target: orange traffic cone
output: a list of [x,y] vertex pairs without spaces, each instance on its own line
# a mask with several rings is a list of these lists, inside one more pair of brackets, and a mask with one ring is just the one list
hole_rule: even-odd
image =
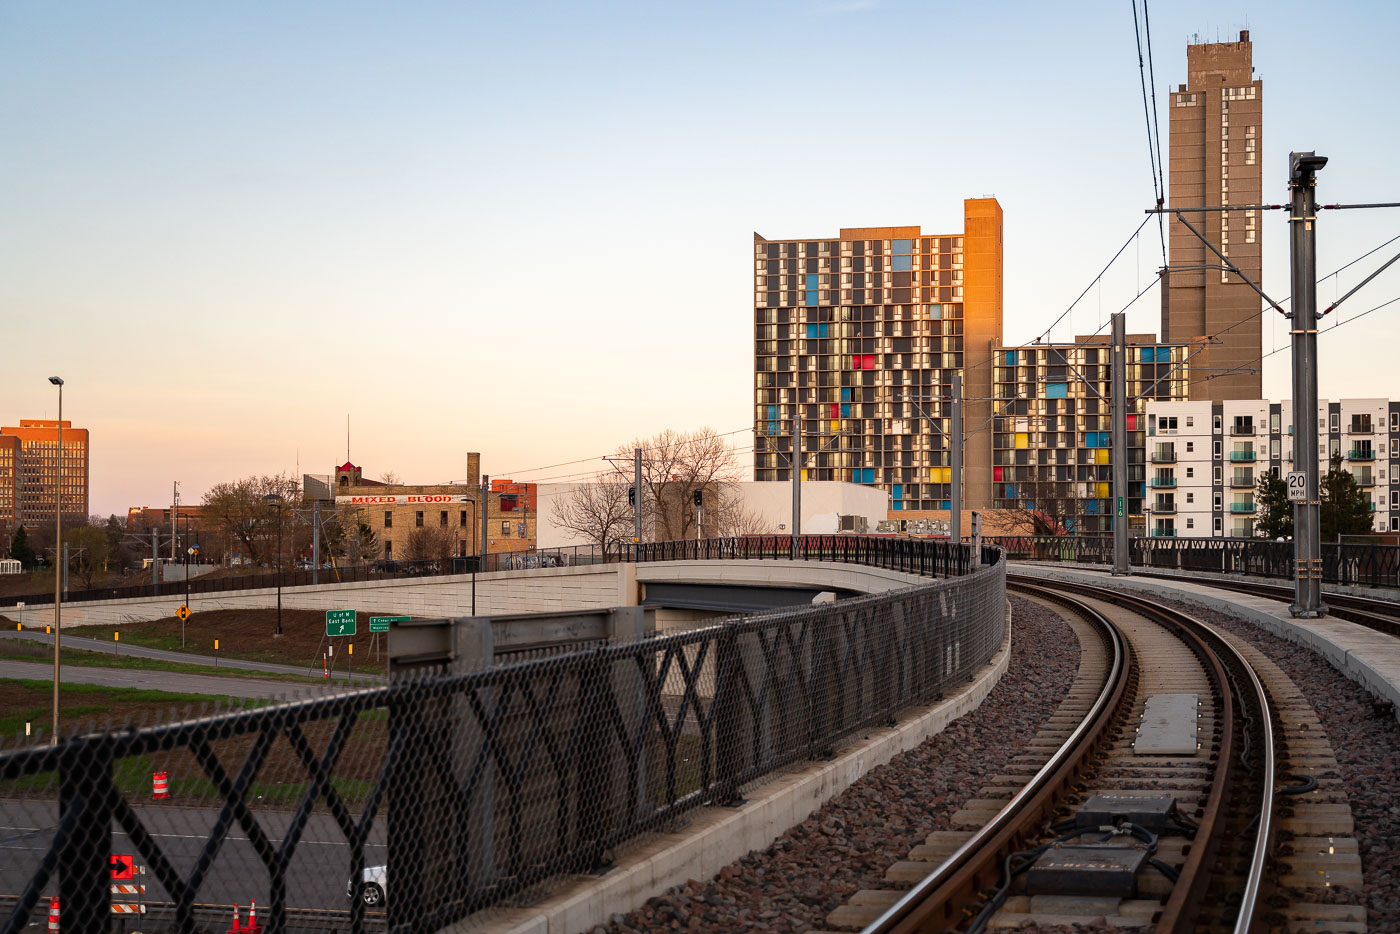
[[56,896],[51,896],[50,901],[48,920],[48,930],[54,934],[60,931],[60,899]]
[[256,918],[256,905],[255,900],[250,903],[250,910],[248,918],[248,923],[245,931],[254,934],[260,934],[260,928],[257,923]]
[[239,911],[236,902],[233,906],[233,914],[232,925],[229,930],[230,934],[241,931]]

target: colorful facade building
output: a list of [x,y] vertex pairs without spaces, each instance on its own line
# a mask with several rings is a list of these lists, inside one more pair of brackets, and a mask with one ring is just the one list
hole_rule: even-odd
[[[62,421],[62,452],[59,451],[59,421],[52,419],[20,419],[19,426],[0,427],[0,439],[13,438],[13,442],[0,440],[0,451],[9,451],[14,473],[11,486],[14,505],[9,513],[9,523],[21,523],[30,528],[49,525],[55,521],[60,496],[64,523],[69,525],[86,524],[89,516],[89,433],[87,429],[74,428],[69,420]],[[0,486],[4,486],[9,478],[0,475]],[[8,521],[0,515],[0,525]]]
[[[994,198],[965,200],[963,232],[931,235],[916,227],[842,228],[836,237],[771,239],[754,235],[755,407],[755,480],[791,480],[794,425],[802,425],[803,479],[851,482],[879,487],[890,494],[892,512],[947,509],[951,483],[948,441],[954,374],[962,375],[966,425],[975,425],[989,416],[991,389],[990,354],[1002,335],[1002,209]],[[975,508],[990,503],[991,443],[985,434],[969,441],[964,459],[964,503]]]
[[[1002,510],[1018,510],[1033,516],[1036,532],[1089,534],[1111,531],[1113,519],[1111,401],[1113,397],[1109,340],[1106,335],[1078,336],[1073,344],[1042,344],[994,348],[992,366],[996,410],[991,422],[993,507]],[[1193,346],[1160,342],[1152,334],[1127,335],[1127,391],[1132,403],[1127,417],[1128,489],[1125,507],[1130,528],[1143,526],[1146,471],[1144,416],[1149,402],[1186,399]]]

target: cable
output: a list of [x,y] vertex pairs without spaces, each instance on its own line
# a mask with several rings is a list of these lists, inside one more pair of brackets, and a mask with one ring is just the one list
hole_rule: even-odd
[[[1144,109],[1146,118],[1150,160],[1155,156],[1153,167],[1154,194],[1158,209],[1164,205],[1166,189],[1160,143],[1160,128],[1158,123],[1155,84],[1155,68],[1153,64],[1149,14],[1147,0],[1143,0],[1143,21],[1147,42],[1147,79],[1151,86],[1150,107],[1147,86],[1143,86]],[[1138,32],[1136,0],[1132,0],[1135,34],[1137,41],[1140,84],[1143,84],[1142,38]],[[1158,214],[1159,239],[1164,267],[1168,265],[1165,246],[1164,218]]]
[[[1251,362],[1231,368],[1220,373],[1203,377],[1204,381],[1250,370],[1265,359],[1290,348],[1290,344],[1275,348],[1262,354]],[[1400,296],[1398,296],[1344,320],[1339,320],[1329,328],[1319,330],[1319,335],[1329,333],[1342,326],[1400,301]]]
[[1152,218],[1149,214],[1143,221],[1124,242],[1105,266],[1085,288],[1068,308],[1063,312],[1031,343],[1036,344],[1047,338],[1051,330],[1069,314],[1102,277],[1133,241],[1145,224]]

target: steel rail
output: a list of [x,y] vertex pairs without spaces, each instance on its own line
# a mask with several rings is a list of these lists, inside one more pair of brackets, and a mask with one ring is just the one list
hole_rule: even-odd
[[[1221,653],[1229,657],[1247,677],[1260,713],[1258,727],[1261,733],[1258,744],[1263,756],[1258,826],[1234,934],[1246,934],[1252,926],[1258,904],[1272,837],[1272,816],[1275,793],[1276,760],[1271,709],[1268,694],[1253,667],[1243,653],[1211,627],[1182,612],[1153,603],[1145,598],[1086,583],[1055,581],[1055,586],[1101,599],[1192,634],[1203,646],[1207,641],[1214,644],[1206,649],[1219,670]],[[1214,807],[1201,820],[1197,838],[1207,832],[1206,846],[1193,846],[1181,875],[1185,879],[1194,862],[1198,868],[1217,852],[1225,821],[1216,819],[1208,832],[1208,818],[1222,818],[1226,795],[1225,782],[1233,753],[1227,750],[1233,730],[1225,730],[1209,801]],[[1156,930],[1192,931],[1195,909],[1204,895],[1209,875],[1197,872],[1188,886],[1176,885]],[[1233,706],[1226,700],[1221,712],[1227,724],[1233,722]],[[1230,692],[1229,680],[1221,682],[1227,699]]]
[[1028,783],[986,824],[935,869],[863,930],[862,934],[904,934],[916,931],[945,931],[962,922],[959,910],[979,898],[979,893],[999,875],[1003,857],[1020,848],[1020,842],[1053,807],[1057,798],[1081,773],[1086,760],[1102,740],[1125,700],[1134,662],[1124,634],[1102,614],[1043,585],[1019,582],[1016,588],[1070,607],[1098,628],[1111,649],[1112,660],[1103,686],[1085,718]]

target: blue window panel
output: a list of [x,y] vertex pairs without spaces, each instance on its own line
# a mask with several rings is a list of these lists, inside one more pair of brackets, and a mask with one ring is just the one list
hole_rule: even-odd
[[819,337],[824,339],[828,337],[829,329],[829,325],[825,323],[819,324]]
[[1046,398],[1057,399],[1062,399],[1067,398],[1067,383],[1057,382],[1049,382],[1046,388]]
[[907,254],[911,252],[911,239],[894,239],[892,242],[892,252],[895,254]]
[[841,390],[841,402],[850,402],[852,399],[852,392],[850,387],[843,387]]
[[841,405],[841,416],[844,418],[849,418],[851,414],[851,405],[847,403]]
[[1015,484],[1006,484],[1006,494],[1007,498],[1017,498],[1017,488]]
[[874,468],[865,468],[865,482],[873,485],[876,481]]
[[951,510],[951,500],[941,500],[939,508],[947,510]]
[[892,270],[897,271],[910,271],[912,267],[911,264],[911,256],[907,255],[896,255],[892,257]]
[[805,304],[809,306],[813,306],[818,304],[818,292],[814,290],[805,292],[806,295]]
[[1072,533],[1075,528],[1075,520],[1071,518],[1066,518],[1064,521],[1064,525],[1067,531]]
[[892,503],[892,510],[898,511],[902,511],[903,507],[902,501],[897,500]]
[[892,497],[897,500],[902,500],[902,484],[894,484],[892,487]]
[[1087,500],[1085,503],[1085,510],[1087,514],[1098,514],[1098,500]]
[[768,421],[767,433],[771,436],[776,436],[778,432],[778,421]]
[[818,286],[818,276],[815,274],[806,274],[806,290],[815,290]]
[[1007,365],[1015,365],[1015,351],[1007,350],[1004,355],[1004,363]]
[[1149,363],[1154,362],[1155,356],[1154,348],[1148,347],[1140,348],[1140,362]]
[[769,405],[767,408],[767,414],[769,419],[776,419],[778,416],[778,405]]
[[819,333],[817,324],[808,324],[806,327],[806,337],[809,339],[816,339]]
[[931,319],[937,320],[942,318],[942,304],[934,304],[929,306],[929,314]]
[[1156,350],[1156,356],[1157,362],[1170,362],[1170,347],[1158,347]]

